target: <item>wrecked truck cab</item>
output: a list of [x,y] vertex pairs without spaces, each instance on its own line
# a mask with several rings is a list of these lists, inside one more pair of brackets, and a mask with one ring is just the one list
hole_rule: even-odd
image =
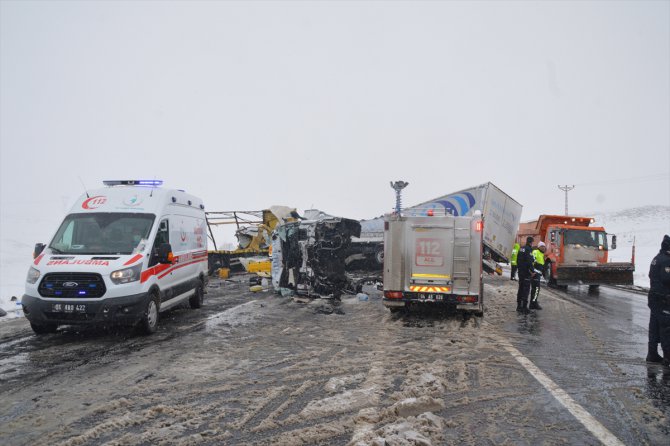
[[273,283],[282,295],[293,295],[312,297],[338,298],[346,292],[356,293],[358,287],[346,277],[345,270],[345,262],[351,243],[351,238],[360,236],[361,227],[358,221],[329,215],[317,210],[306,211],[304,220],[280,224],[275,229],[280,249],[273,249],[273,258],[275,265],[272,272]]

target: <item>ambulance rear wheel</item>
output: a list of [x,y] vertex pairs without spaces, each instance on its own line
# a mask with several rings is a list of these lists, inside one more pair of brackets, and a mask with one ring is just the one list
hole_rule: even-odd
[[35,334],[40,335],[54,333],[57,331],[58,325],[56,324],[51,323],[43,324],[35,324],[31,322],[30,324]]
[[204,292],[202,282],[199,282],[198,286],[197,286],[194,294],[189,300],[190,307],[193,309],[197,309],[202,307],[204,300]]
[[148,301],[140,323],[140,327],[143,333],[148,335],[156,332],[158,323],[159,315],[158,307],[159,303],[158,297],[154,292]]

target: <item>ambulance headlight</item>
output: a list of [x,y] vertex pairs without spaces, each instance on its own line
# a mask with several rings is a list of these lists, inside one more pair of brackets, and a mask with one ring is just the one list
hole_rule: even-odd
[[112,282],[116,284],[120,284],[127,283],[139,280],[142,266],[141,263],[132,267],[114,271],[110,274],[110,278]]
[[30,268],[27,275],[26,281],[31,284],[32,284],[36,283],[39,278],[41,274],[40,271],[32,267],[30,267]]

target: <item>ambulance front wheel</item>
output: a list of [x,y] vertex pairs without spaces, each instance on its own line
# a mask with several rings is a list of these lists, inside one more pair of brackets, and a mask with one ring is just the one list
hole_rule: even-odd
[[189,300],[190,307],[193,309],[197,309],[202,307],[204,300],[204,291],[202,282],[200,281],[197,286],[194,294]]
[[154,293],[152,293],[147,303],[140,322],[140,327],[143,333],[148,335],[153,333],[157,330],[157,326],[159,317],[159,313],[158,308],[159,303],[158,296]]
[[54,333],[57,331],[58,325],[56,324],[51,323],[43,324],[35,324],[31,322],[30,324],[35,334],[40,335]]

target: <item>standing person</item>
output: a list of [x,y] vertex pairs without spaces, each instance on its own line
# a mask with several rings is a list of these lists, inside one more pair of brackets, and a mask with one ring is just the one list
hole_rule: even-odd
[[[660,251],[651,262],[649,274],[650,282],[650,287],[648,297],[648,304],[650,311],[649,332],[647,362],[656,363],[662,363],[667,366],[670,366],[670,236],[665,235],[662,242]],[[659,356],[657,349],[660,341],[664,357]]]
[[535,274],[531,281],[530,302],[529,309],[541,310],[542,308],[539,304],[538,300],[540,289],[540,281],[544,274],[545,270],[545,261],[544,254],[547,246],[541,240],[536,248],[532,252],[534,261],[533,263],[533,267]]
[[517,266],[517,261],[518,253],[520,248],[520,244],[519,243],[515,243],[512,250],[511,255],[510,261],[511,267],[511,275],[510,280],[516,280]]
[[532,247],[533,237],[527,237],[525,245],[520,248],[517,259],[519,279],[519,284],[517,298],[517,307],[516,311],[526,314],[530,311],[527,308],[530,289],[530,282],[535,273],[533,271],[533,262]]

